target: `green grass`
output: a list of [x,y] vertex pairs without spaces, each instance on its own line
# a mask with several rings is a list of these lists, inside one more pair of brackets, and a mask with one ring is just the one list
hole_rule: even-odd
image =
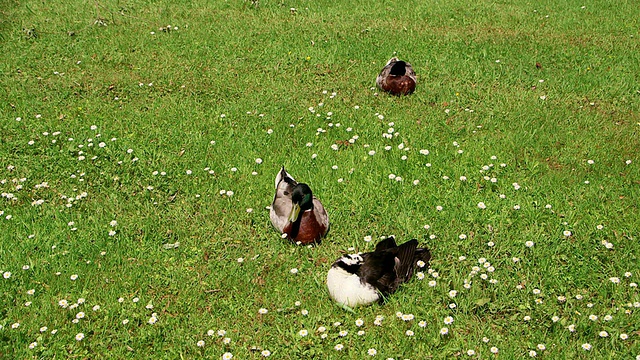
[[[0,273],[0,358],[219,358],[228,351],[236,358],[261,358],[260,350],[269,349],[272,358],[357,359],[376,349],[376,358],[453,358],[474,350],[475,357],[488,358],[494,345],[502,358],[527,358],[534,349],[541,358],[635,358],[640,353],[639,266],[640,132],[640,11],[634,2],[467,2],[410,1],[402,3],[320,1],[266,2],[235,1],[157,2],[22,2],[3,0],[0,10]],[[400,242],[415,238],[433,251],[431,266],[439,278],[414,279],[382,305],[358,308],[351,314],[331,302],[323,281],[332,262],[346,250],[371,251],[380,236],[395,234]],[[266,208],[273,198],[273,179],[282,164],[297,179],[308,183],[328,210],[332,224],[327,238],[315,249],[287,244],[271,226]],[[378,70],[395,54],[412,63],[420,79],[415,95],[393,98],[372,89]],[[75,305],[80,297],[86,300],[74,309],[60,307],[60,299]],[[396,318],[396,312],[415,315],[411,322]],[[86,315],[76,323],[71,322],[81,310]],[[378,315],[385,316],[380,327],[373,323]],[[383,138],[391,126],[396,137]],[[326,327],[326,339],[316,329]],[[483,267],[482,257],[494,268]]]

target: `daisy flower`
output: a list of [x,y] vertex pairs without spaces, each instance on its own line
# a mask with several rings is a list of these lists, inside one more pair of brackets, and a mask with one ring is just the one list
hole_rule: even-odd
[[414,315],[412,314],[403,314],[401,317],[403,321],[410,321],[414,319]]

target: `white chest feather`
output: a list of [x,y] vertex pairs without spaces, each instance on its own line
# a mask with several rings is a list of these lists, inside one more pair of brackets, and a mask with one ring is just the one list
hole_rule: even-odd
[[341,268],[332,267],[329,271],[327,277],[327,284],[330,295],[336,302],[352,307],[359,305],[364,305],[372,303],[379,300],[380,296],[377,290],[371,285],[361,283],[360,279],[357,275],[348,273],[348,272]]

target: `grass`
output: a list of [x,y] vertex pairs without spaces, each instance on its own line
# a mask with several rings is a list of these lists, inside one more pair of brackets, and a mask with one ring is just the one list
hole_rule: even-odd
[[[3,2],[0,12],[0,192],[0,326],[0,358],[179,358],[211,357],[260,358],[264,349],[274,358],[364,359],[373,348],[378,358],[491,357],[494,346],[503,358],[548,357],[553,358],[632,358],[640,355],[638,317],[640,158],[640,113],[638,8],[633,3],[527,2],[421,2],[389,3],[317,1],[115,2]],[[371,251],[380,236],[395,234],[401,243],[414,237],[432,250],[431,270],[401,288],[384,304],[345,311],[330,301],[324,282],[329,266],[344,251]],[[267,209],[273,195],[273,179],[283,163],[296,179],[309,183],[329,212],[332,224],[327,238],[317,248],[297,247],[283,241],[270,224]],[[419,77],[418,91],[410,97],[393,98],[372,89],[378,70],[395,53],[413,64]],[[396,313],[413,314],[413,321],[396,317]]]

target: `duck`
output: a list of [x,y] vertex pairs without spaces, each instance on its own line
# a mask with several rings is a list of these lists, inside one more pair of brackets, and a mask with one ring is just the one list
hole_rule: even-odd
[[411,65],[404,61],[400,60],[396,57],[392,57],[383,68],[377,77],[376,82],[378,88],[393,95],[408,95],[414,92],[417,82],[417,77]]
[[304,183],[299,183],[286,171],[283,165],[275,179],[275,184],[276,192],[270,208],[270,219],[273,225],[281,234],[292,242],[300,245],[319,244],[322,238],[325,237],[329,229],[329,217],[322,203],[314,196],[310,187]]
[[415,238],[400,245],[397,245],[394,237],[388,237],[377,244],[373,252],[350,254],[344,255],[335,261],[328,272],[326,282],[331,298],[347,310],[360,305],[367,305],[377,302],[381,303],[390,295],[397,291],[400,285],[410,280],[416,267],[427,267],[432,255],[428,248],[418,248],[418,242]]

